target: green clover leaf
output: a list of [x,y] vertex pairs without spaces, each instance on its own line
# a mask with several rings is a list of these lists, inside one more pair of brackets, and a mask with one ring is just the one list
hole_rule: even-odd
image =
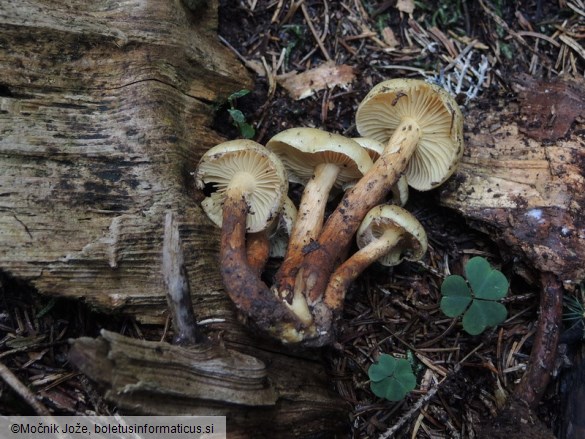
[[411,391],[416,387],[416,378],[412,371],[412,368],[408,360],[395,358],[387,354],[382,354],[377,362],[371,365],[368,371],[368,375],[371,381],[370,386],[373,393],[377,396],[392,401],[398,401],[402,399]]
[[465,267],[466,280],[458,275],[448,276],[441,286],[442,297],[440,307],[444,314],[450,317],[457,317],[463,315],[462,323],[463,329],[471,335],[477,335],[484,331],[487,327],[496,326],[504,321],[507,316],[507,311],[504,305],[496,301],[506,296],[509,286],[508,280],[500,271],[493,269],[485,258],[475,257],[468,261]]
[[250,90],[246,89],[242,89],[233,93],[227,98],[230,103],[232,103],[237,99],[247,95],[250,93]]
[[508,280],[500,271],[493,269],[485,258],[479,257],[474,257],[468,261],[465,267],[465,271],[467,278],[476,298],[490,300],[498,300],[506,296],[509,286]]

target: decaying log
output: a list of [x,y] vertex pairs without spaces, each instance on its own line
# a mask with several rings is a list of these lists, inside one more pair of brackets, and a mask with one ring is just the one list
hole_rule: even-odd
[[[315,434],[332,435],[339,430],[339,415],[342,410],[331,404],[331,400],[320,392],[321,385],[306,368],[291,370],[279,367],[267,368],[263,362],[254,357],[236,352],[216,343],[207,342],[190,348],[185,348],[157,342],[150,342],[128,338],[104,330],[98,339],[80,338],[73,341],[71,357],[83,372],[106,387],[105,397],[127,413],[174,415],[226,416],[229,437],[274,437],[310,437]],[[299,397],[304,398],[305,410],[294,409]],[[296,382],[294,375],[305,375],[309,380],[302,383]],[[258,418],[264,419],[265,425],[259,425]],[[289,376],[283,376],[285,371]]]
[[[230,350],[216,343],[207,342],[186,348],[163,343],[134,339],[103,330],[99,338],[78,338],[73,341],[70,357],[83,373],[108,386],[106,398],[117,402],[121,408],[146,414],[189,415],[189,409],[200,411],[206,410],[210,416],[213,412],[212,406],[228,403],[243,406],[274,406],[278,396],[268,381],[265,365],[256,358]],[[209,401],[209,406],[199,407],[194,403],[189,407],[191,401]],[[177,402],[169,401],[165,404],[159,404],[159,397],[171,399],[176,398]]]
[[[197,319],[214,321],[208,326],[230,350],[203,344],[187,348],[127,340],[105,332],[98,340],[80,339],[75,345],[78,359],[95,359],[98,368],[79,363],[88,373],[111,387],[107,397],[119,406],[137,410],[137,395],[158,395],[152,404],[140,403],[147,413],[230,413],[245,429],[269,424],[271,431],[284,431],[281,437],[317,434],[346,428],[347,409],[333,393],[318,356],[311,353],[289,354],[285,348],[257,338],[237,321],[235,309],[222,288],[218,260],[219,232],[203,213],[193,195],[191,173],[204,151],[225,139],[211,129],[214,103],[224,101],[231,93],[251,86],[251,81],[235,57],[217,41],[217,1],[191,2],[195,10],[188,9],[181,0],[157,1],[97,1],[3,0],[0,5],[0,271],[34,286],[40,293],[81,299],[101,310],[126,313],[145,323],[164,323],[168,317],[164,271],[191,291]],[[162,257],[167,214],[172,214],[173,227],[166,268]],[[223,384],[211,392],[212,380],[223,372]],[[185,270],[173,272],[172,259],[180,260]],[[150,378],[166,368],[169,374],[157,381]],[[207,381],[199,379],[201,370],[211,371]],[[192,386],[181,380],[195,379],[202,387]],[[181,334],[192,341],[199,337],[195,334]],[[129,385],[122,390],[116,386],[123,381]],[[141,382],[132,381],[134,376],[146,377]],[[136,364],[145,368],[139,375]],[[173,253],[180,247],[180,258]]]
[[105,397],[127,414],[226,416],[229,437],[329,437],[340,431],[340,418],[347,410],[334,402],[335,398],[322,391],[327,378],[317,365],[265,353],[264,358],[271,361],[270,366],[257,358],[235,351],[215,342],[206,342],[186,348],[165,343],[138,340],[103,330],[99,339],[81,338],[73,340],[70,358],[86,375],[105,386]]
[[213,30],[217,22],[215,8],[205,8],[197,18],[178,1],[164,2],[151,1],[95,2],[69,2],[5,0],[0,8],[0,198],[0,269],[22,280],[27,280],[42,293],[80,297],[97,307],[133,313],[144,322],[162,322],[166,308],[160,271],[165,210],[176,210],[186,250],[190,281],[205,295],[217,295],[218,273],[207,268],[215,265],[217,234],[186,190],[186,180],[205,150],[223,139],[209,128],[213,115],[210,104],[250,84],[244,70],[218,41]]
[[[505,245],[539,271],[555,273],[568,287],[576,285],[585,277],[585,107],[585,84],[583,80],[564,90],[578,97],[562,99],[562,93],[556,102],[546,91],[547,83],[536,82],[530,85],[529,92],[517,101],[503,98],[497,104],[491,105],[487,103],[470,111],[466,116],[466,149],[458,172],[441,194],[441,203],[462,213],[471,224]],[[568,110],[564,108],[562,118],[554,117],[555,109],[563,105],[573,105],[572,121],[567,124]],[[529,96],[535,99],[539,91],[550,98],[541,97],[541,101],[530,103]],[[567,132],[555,127],[561,124],[572,128]],[[529,108],[533,108],[533,113],[527,114]]]

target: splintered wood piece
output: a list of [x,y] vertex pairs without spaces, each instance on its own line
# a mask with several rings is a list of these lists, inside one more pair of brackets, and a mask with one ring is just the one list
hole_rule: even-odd
[[[276,437],[340,436],[346,427],[347,410],[336,395],[325,389],[328,381],[326,376],[314,362],[299,361],[293,356],[287,357],[263,351],[258,357],[222,345],[208,342],[186,347],[175,346],[167,343],[138,340],[104,330],[97,339],[83,337],[71,341],[70,361],[85,374],[105,387],[105,398],[127,414],[228,416],[228,432],[230,437],[256,437],[259,430],[270,423],[270,431]],[[247,346],[249,352],[258,352]]]
[[[126,409],[133,410],[140,408],[141,413],[148,413],[183,414],[188,412],[188,406],[203,405],[204,400],[250,406],[270,406],[276,403],[277,396],[273,388],[266,380],[267,374],[264,364],[256,358],[209,343],[205,343],[185,348],[165,343],[139,340],[102,330],[100,338],[80,338],[73,341],[70,356],[73,363],[88,376],[110,387],[105,397]],[[156,396],[177,397],[177,403],[160,404]]]

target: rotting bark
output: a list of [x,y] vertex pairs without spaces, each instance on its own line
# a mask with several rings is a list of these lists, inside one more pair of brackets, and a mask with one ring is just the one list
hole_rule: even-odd
[[[585,156],[584,119],[578,117],[579,111],[573,113],[572,129],[562,137],[544,142],[529,137],[533,131],[525,124],[529,119],[533,125],[536,115],[528,119],[524,100],[515,101],[502,97],[471,109],[466,116],[466,147],[462,161],[455,175],[441,191],[441,203],[460,212],[472,226],[487,233],[497,242],[508,248],[530,266],[541,272],[555,273],[567,288],[572,288],[585,278],[585,265],[582,258],[585,253]],[[585,100],[585,82],[581,80],[567,90],[580,90]],[[557,121],[549,113],[537,115],[544,127],[547,120]],[[537,130],[538,139],[555,132],[551,126],[549,130]],[[536,83],[531,87],[540,90],[546,85]]]
[[[144,323],[165,323],[168,313],[165,291],[191,289],[198,319],[214,321],[205,328],[209,335],[223,334],[220,345],[197,344],[188,348],[122,338],[106,333],[94,341],[84,338],[74,342],[79,365],[89,376],[109,386],[108,402],[136,413],[230,414],[237,434],[244,435],[269,424],[279,437],[331,434],[345,429],[348,410],[332,392],[318,354],[307,352],[290,353],[281,346],[258,338],[238,322],[233,304],[223,290],[218,261],[220,232],[206,217],[195,199],[191,174],[204,151],[225,140],[211,129],[214,102],[221,102],[233,92],[252,85],[236,58],[217,41],[217,1],[194,13],[177,0],[132,2],[80,1],[67,2],[4,0],[0,9],[0,139],[0,270],[36,288],[42,294],[78,298],[103,311],[125,313]],[[135,383],[134,391],[121,391],[118,382]],[[163,263],[165,230],[167,234],[167,268]],[[197,334],[185,333],[189,344],[198,340]],[[172,214],[172,227],[165,229],[165,218]],[[186,313],[182,326],[193,318]],[[269,393],[269,404],[261,396]]]

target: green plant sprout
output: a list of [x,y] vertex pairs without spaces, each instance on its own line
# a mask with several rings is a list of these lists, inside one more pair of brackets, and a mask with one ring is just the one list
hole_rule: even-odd
[[405,359],[399,359],[387,354],[383,354],[379,357],[378,362],[371,365],[368,370],[368,375],[370,379],[370,387],[373,393],[380,398],[384,398],[390,401],[400,401],[411,391],[416,387],[416,379],[409,361]]
[[497,301],[506,296],[509,286],[509,282],[501,272],[492,268],[487,260],[482,257],[474,257],[469,260],[465,266],[465,273],[467,281],[460,275],[450,275],[443,282],[441,286],[442,297],[440,307],[444,314],[450,317],[457,317],[463,315],[462,324],[465,331],[471,335],[477,335],[483,332],[487,327],[500,325],[506,318],[507,312],[506,307]]
[[579,284],[579,297],[572,295],[564,295],[563,300],[564,309],[563,316],[563,321],[567,323],[571,327],[577,325],[580,321],[585,320],[585,280]]
[[239,98],[245,96],[250,93],[250,90],[244,89],[238,91],[231,94],[227,99],[230,106],[227,110],[231,118],[233,124],[239,131],[242,137],[248,139],[253,138],[255,134],[255,130],[251,125],[247,123],[244,115],[241,110],[237,109],[235,106],[235,101]]

